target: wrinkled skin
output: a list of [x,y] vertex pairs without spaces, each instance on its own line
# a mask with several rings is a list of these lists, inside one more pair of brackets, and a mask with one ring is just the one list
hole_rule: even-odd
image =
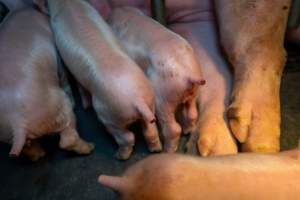
[[249,153],[206,158],[202,158],[176,154],[163,154],[151,156],[129,167],[121,177],[117,177],[101,175],[98,180],[102,185],[110,188],[118,192],[122,200],[199,200],[263,200],[270,199],[275,200],[300,199],[300,149],[293,150],[280,153],[269,154]]
[[0,58],[1,62],[0,73],[0,140],[5,142],[12,143],[12,147],[10,153],[11,156],[17,156],[22,152],[35,161],[46,154],[36,140],[44,135],[56,132],[60,132],[60,140],[59,144],[61,148],[74,151],[80,154],[89,154],[95,146],[86,142],[80,138],[75,128],[75,117],[72,111],[71,105],[63,91],[59,87],[57,73],[57,57],[53,39],[48,20],[43,15],[32,9],[26,9],[10,13],[1,25],[0,34]]
[[88,90],[92,97],[92,103],[98,117],[104,124],[108,132],[112,134],[119,146],[117,156],[121,159],[127,159],[131,155],[135,141],[134,134],[128,128],[134,121],[140,121],[144,126],[144,134],[150,151],[161,151],[161,146],[155,122],[154,109],[154,94],[148,81],[142,71],[121,49],[119,44],[108,26],[93,7],[89,3],[79,0],[53,0],[48,1],[51,23],[55,36],[58,49],[65,63],[71,72],[83,87]]
[[[200,66],[191,47],[188,42],[178,35],[172,32],[145,15],[137,9],[129,7],[113,10],[108,20],[111,27],[115,34],[121,42],[126,51],[131,58],[135,60],[147,76],[150,81],[155,93],[156,103],[156,115],[164,137],[164,150],[167,152],[176,152],[181,131],[188,134],[195,126],[197,116],[196,97],[199,86],[205,82],[201,79]],[[176,120],[175,113],[178,106],[181,106],[180,114],[180,126]],[[141,31],[141,25],[144,29]]]

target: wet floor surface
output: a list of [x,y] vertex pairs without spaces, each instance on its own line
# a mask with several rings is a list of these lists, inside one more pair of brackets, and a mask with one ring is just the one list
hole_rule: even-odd
[[[35,163],[30,162],[26,158],[12,159],[8,158],[9,145],[0,143],[0,199],[3,200],[102,200],[113,200],[117,199],[117,194],[108,189],[101,187],[97,182],[97,178],[101,173],[117,175],[122,173],[126,167],[148,155],[145,143],[140,135],[138,138],[135,151],[131,159],[125,162],[116,160],[114,154],[117,147],[112,138],[105,132],[103,127],[98,121],[95,114],[92,110],[84,111],[81,107],[76,107],[75,112],[77,116],[78,128],[81,137],[96,144],[96,148],[92,155],[83,157],[58,149],[58,137],[47,137],[42,140],[42,144],[47,153],[46,157]],[[282,136],[281,141],[282,149],[289,149],[297,146],[300,135],[300,50],[294,47],[289,50],[289,59],[283,77],[281,92],[282,126]],[[140,128],[136,127],[137,131]]]

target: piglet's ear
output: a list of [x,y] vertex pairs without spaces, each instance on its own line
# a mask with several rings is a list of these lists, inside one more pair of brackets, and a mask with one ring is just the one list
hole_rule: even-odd
[[47,15],[49,15],[48,4],[47,0],[33,0],[33,4],[42,12]]

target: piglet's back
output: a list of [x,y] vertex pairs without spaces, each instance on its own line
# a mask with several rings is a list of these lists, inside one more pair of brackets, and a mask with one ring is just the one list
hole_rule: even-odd
[[[49,9],[51,17],[51,23],[55,32],[56,43],[65,63],[74,75],[83,86],[90,90],[94,88],[101,81],[110,81],[109,89],[111,90],[115,81],[108,80],[106,74],[108,74],[112,77],[117,77],[122,75],[122,79],[129,77],[125,82],[130,85],[133,76],[144,79],[142,72],[136,65],[122,50],[122,48],[116,40],[110,28],[93,7],[87,2],[64,0],[52,0],[49,5]],[[101,84],[103,88],[108,84]],[[133,88],[135,83],[134,82],[132,86]]]
[[[49,77],[56,77],[54,73],[57,67],[56,60],[52,62],[56,55],[55,49],[53,43],[52,35],[47,17],[31,8],[20,11],[10,13],[1,25],[0,34],[0,57],[1,63],[0,72],[0,76],[4,76],[0,80],[0,88],[3,89],[19,85],[23,87],[27,83],[29,84],[35,80],[40,79],[53,85],[57,84],[55,78],[49,79]],[[42,73],[27,73],[28,70],[36,70],[44,72]],[[54,69],[48,67],[51,65]],[[39,59],[39,57],[43,57],[43,59]],[[32,63],[33,57],[35,61]]]

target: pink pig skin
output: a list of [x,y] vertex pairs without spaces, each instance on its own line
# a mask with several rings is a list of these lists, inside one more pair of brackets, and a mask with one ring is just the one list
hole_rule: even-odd
[[[114,32],[120,40],[129,55],[136,61],[147,76],[150,81],[155,93],[156,101],[156,112],[159,123],[162,129],[162,133],[164,137],[164,150],[168,152],[172,152],[176,151],[181,131],[188,134],[195,126],[197,116],[196,101],[196,97],[199,86],[205,82],[201,79],[200,64],[196,58],[193,50],[189,43],[184,39],[156,22],[141,12],[137,9],[128,7],[114,9],[108,21]],[[178,107],[182,107],[179,114],[180,124],[176,122],[175,113]]]
[[57,56],[52,35],[47,18],[38,12],[32,9],[26,9],[10,13],[1,25],[0,34],[0,114],[0,140],[5,142],[12,143],[11,156],[18,156],[23,150],[33,161],[44,155],[44,152],[35,140],[46,134],[56,132],[60,132],[60,147],[69,150],[73,150],[81,154],[86,154],[90,153],[94,146],[82,140],[75,129],[75,118],[70,103],[63,91],[59,88],[57,74]]
[[119,192],[122,200],[255,200],[296,200],[300,199],[300,150],[296,149],[284,152],[269,154],[249,153],[227,156],[222,156],[206,158],[194,157],[185,155],[171,154],[162,154],[151,156],[129,167],[121,177],[117,177],[102,175],[98,179],[101,184]]
[[135,141],[133,133],[128,130],[128,126],[137,120],[141,121],[144,126],[144,134],[149,146],[150,151],[159,151],[161,147],[155,122],[154,109],[154,95],[151,86],[140,68],[123,52],[121,47],[108,26],[98,13],[89,3],[79,0],[49,0],[48,3],[51,22],[55,35],[56,43],[64,61],[71,72],[83,87],[91,93],[92,97],[92,103],[99,119],[103,122],[106,127],[108,132],[112,134],[119,146],[119,150],[117,156],[121,159],[127,159],[131,155]]

